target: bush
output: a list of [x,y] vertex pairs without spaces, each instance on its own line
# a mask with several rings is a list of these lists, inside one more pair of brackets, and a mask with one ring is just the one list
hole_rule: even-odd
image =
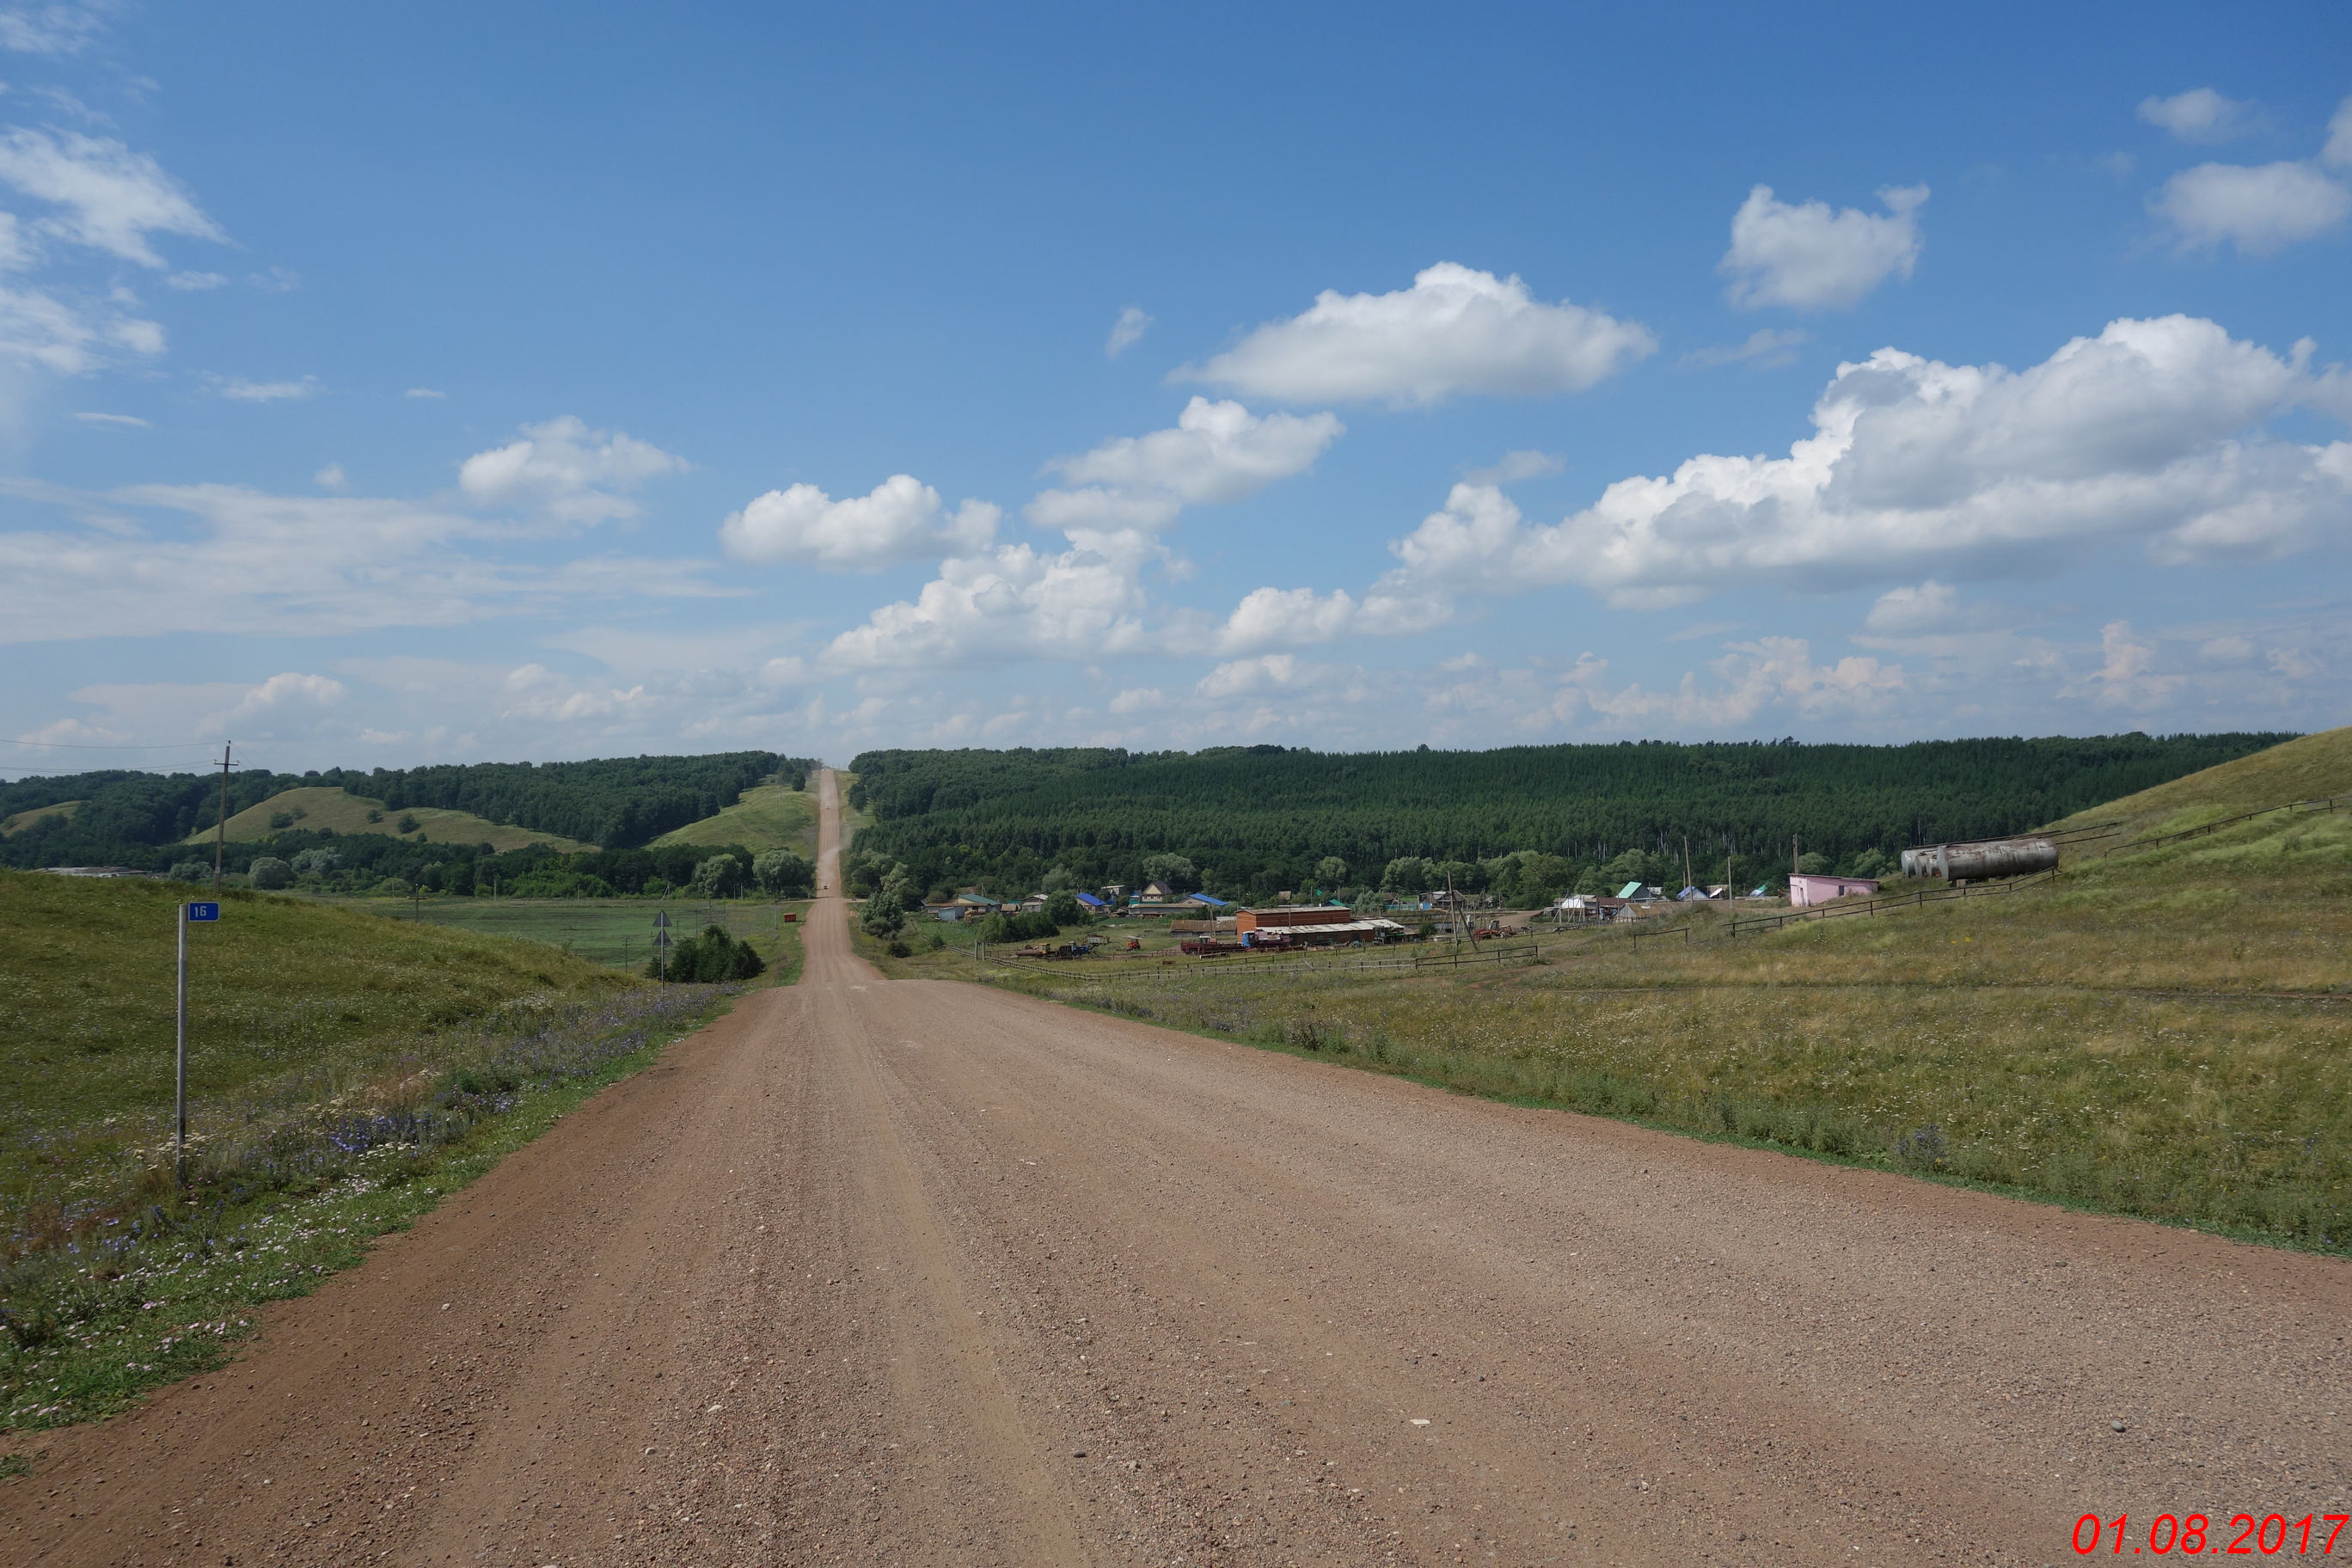
[[373,896],[408,898],[415,889],[407,879],[394,876],[383,879],[371,890]]
[[317,847],[298,853],[291,860],[291,867],[297,875],[322,875],[340,868],[341,857],[334,848]]
[[399,834],[405,835],[417,832],[421,825],[413,815],[404,814],[395,826]]
[[912,950],[903,939],[894,939],[887,945],[887,952],[891,957],[903,959],[911,956]]
[[1065,890],[1055,892],[1045,905],[1044,913],[1060,927],[1076,926],[1086,919],[1085,908],[1079,904],[1074,893]]
[[711,984],[755,978],[767,969],[764,962],[749,942],[737,942],[720,925],[711,924],[698,937],[684,939],[672,947],[666,978],[673,982]]
[[294,814],[289,810],[281,810],[271,814],[268,819],[268,826],[271,831],[279,831],[292,827],[296,819]]
[[979,937],[983,943],[994,943],[1047,940],[1060,933],[1060,927],[1048,914],[1037,913],[1007,915],[1000,913],[986,917],[979,925]]
[[275,857],[259,857],[252,862],[248,869],[248,878],[251,887],[265,890],[276,890],[290,886],[294,878],[294,870],[288,861]]
[[172,867],[168,875],[171,880],[183,883],[195,883],[209,882],[212,872],[212,863],[197,860],[177,862]]

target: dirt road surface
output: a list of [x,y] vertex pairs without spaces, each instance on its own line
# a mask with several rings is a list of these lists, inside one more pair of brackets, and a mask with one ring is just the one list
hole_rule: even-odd
[[885,982],[852,954],[837,896],[838,810],[824,774],[823,899],[798,986],[757,993],[308,1300],[273,1308],[250,1354],[112,1423],[17,1442],[44,1455],[32,1479],[0,1483],[0,1559],[14,1563],[965,1564],[1801,1563],[2064,1563],[2077,1516],[2128,1514],[2133,1541],[2158,1512],[2210,1514],[2210,1552],[2230,1543],[2229,1515],[2344,1511],[2352,1504],[2352,1270],[2343,1264],[1462,1097],[948,983]]

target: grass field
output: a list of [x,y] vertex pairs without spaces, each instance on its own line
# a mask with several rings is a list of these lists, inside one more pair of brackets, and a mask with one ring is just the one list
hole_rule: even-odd
[[[2352,1248],[2352,817],[2350,811],[2262,817],[2179,845],[2079,858],[2056,879],[2015,894],[1793,926],[1776,934],[1725,942],[1719,915],[1679,914],[1638,942],[1607,927],[1542,939],[1539,963],[1419,976],[1195,961],[1098,959],[1019,973],[974,966],[959,944],[899,961],[868,949],[890,973],[980,975],[1063,999],[1486,1093],[1925,1173],[2334,1251]],[[2170,828],[2293,798],[2352,790],[2352,729],[2305,739],[2084,815]]]
[[[173,952],[180,888],[146,879],[91,880],[0,871],[0,950],[9,954],[0,1014],[0,1429],[55,1424],[114,1410],[150,1386],[217,1363],[249,1326],[255,1303],[308,1290],[388,1226],[405,1223],[595,1089],[641,1064],[724,1002],[712,986],[656,986],[546,943],[379,917],[311,900],[229,891],[219,923],[190,931],[191,1190],[181,1194],[171,1181]],[[723,922],[759,940],[782,979],[798,972],[798,943],[769,905],[719,909]]]
[[401,923],[421,923],[546,944],[571,957],[635,973],[651,958],[656,911],[668,913],[674,941],[718,922],[739,940],[750,940],[773,966],[787,939],[797,952],[796,924],[788,926],[780,918],[787,910],[805,920],[806,903],[758,900],[700,900],[682,896],[663,899],[497,899],[487,897],[429,897],[420,900],[337,898],[320,900]]
[[675,829],[654,841],[656,846],[684,845],[715,847],[739,846],[755,852],[774,848],[789,849],[813,861],[816,853],[817,815],[814,789],[794,791],[780,784],[766,783],[742,792],[736,804],[713,816]]
[[[524,1027],[568,1007],[604,1005],[634,987],[629,978],[551,948],[495,942],[438,927],[398,924],[307,901],[229,891],[220,923],[190,931],[191,1094],[202,1136],[252,1119],[266,1103],[314,1101],[357,1090],[443,1048],[472,1050],[478,1036]],[[0,1209],[16,1221],[41,1205],[100,1201],[135,1179],[169,1117],[173,1089],[175,909],[184,890],[149,880],[93,880],[0,872],[0,951],[7,952],[10,982],[0,994]]]
[[[226,837],[238,841],[259,840],[285,828],[272,826],[273,817],[290,817],[288,826],[312,831],[329,830],[341,834],[371,834],[444,844],[488,844],[500,851],[542,843],[565,852],[595,847],[572,839],[510,826],[502,826],[463,811],[417,807],[397,812],[385,810],[381,802],[352,795],[337,787],[305,786],[284,791],[227,818]],[[184,842],[197,844],[211,843],[215,830],[208,826]],[[413,834],[400,831],[404,819],[418,825]]]

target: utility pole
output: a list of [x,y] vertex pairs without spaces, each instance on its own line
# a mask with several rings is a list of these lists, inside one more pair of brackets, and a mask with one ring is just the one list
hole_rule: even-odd
[[222,772],[215,848],[215,862],[213,879],[213,893],[216,901],[220,893],[225,851],[225,829],[227,805],[228,784],[233,742],[225,742],[224,753],[221,763]]
[[1693,884],[1688,837],[1686,834],[1684,837],[1684,857],[1685,871],[1685,885],[1688,887]]

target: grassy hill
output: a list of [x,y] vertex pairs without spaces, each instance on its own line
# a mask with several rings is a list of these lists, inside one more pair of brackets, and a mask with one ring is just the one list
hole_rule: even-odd
[[362,1256],[369,1237],[405,1224],[707,1016],[716,998],[708,986],[655,986],[542,944],[381,919],[307,900],[230,891],[219,922],[190,931],[191,1191],[175,1193],[171,1173],[176,903],[189,889],[151,880],[91,880],[0,870],[0,948],[9,954],[0,1001],[0,1432],[58,1425],[120,1409],[149,1387],[222,1364],[266,1301],[303,1293]]
[[[2352,1254],[2352,809],[2329,811],[2268,815],[2171,846],[2092,855],[2015,893],[1899,907],[1727,939],[1723,916],[1694,909],[1642,927],[1574,930],[1541,941],[1541,963],[1424,973],[1235,968],[1147,953],[1129,977],[1116,956],[1021,975],[1024,989],[1477,1091],[1576,1109]],[[2080,814],[2168,828],[2352,787],[2352,729],[2294,740]],[[988,977],[953,947],[883,965],[893,973]]]
[[[305,786],[284,790],[228,817],[226,837],[236,842],[258,841],[288,829],[375,835],[422,842],[472,845],[487,843],[500,851],[539,843],[566,852],[595,847],[557,835],[496,824],[465,811],[420,806],[393,812],[381,801],[350,795],[339,787]],[[184,843],[203,844],[211,842],[215,829],[207,826],[189,835]],[[401,831],[404,819],[418,825],[413,834]]]
[[18,812],[0,818],[0,837],[8,837],[31,827],[37,822],[52,817],[69,822],[86,802],[79,800],[67,800],[40,807]]
[[[545,946],[373,918],[308,901],[229,890],[220,923],[190,932],[191,1096],[199,1104],[224,1109],[269,1096],[274,1086],[326,1079],[355,1087],[455,1039],[572,1003],[606,1000],[635,987],[628,977]],[[8,952],[9,984],[0,988],[0,1206],[15,1211],[68,1167],[92,1181],[159,1125],[173,1101],[174,909],[186,889],[148,880],[96,880],[0,871],[0,950]]]
[[766,782],[743,791],[735,804],[714,815],[665,834],[654,840],[655,847],[678,845],[719,847],[736,845],[757,852],[772,848],[789,849],[814,860],[817,828],[816,797],[813,789],[794,790],[780,783]]
[[2152,837],[2272,806],[2352,793],[2352,727],[2344,727],[2295,739],[2249,756],[2194,773],[2079,813],[2056,825],[2059,828],[2119,820],[2126,827],[2125,838]]

